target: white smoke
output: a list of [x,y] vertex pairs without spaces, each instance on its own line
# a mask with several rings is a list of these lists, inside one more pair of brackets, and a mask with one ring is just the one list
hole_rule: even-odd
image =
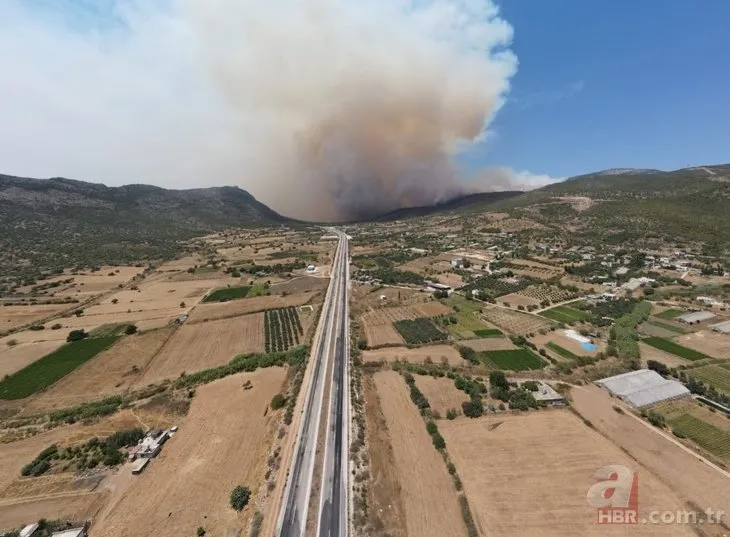
[[[448,198],[463,189],[454,160],[458,151],[482,139],[506,95],[518,61],[508,49],[513,33],[491,0],[109,0],[103,13],[62,11],[59,1],[32,7],[21,0],[7,0],[0,5],[0,112],[5,124],[0,140],[0,166],[5,172],[37,176],[59,175],[114,184],[142,182],[172,187],[237,184],[284,214],[303,218],[336,219],[371,215],[407,205],[423,205]],[[502,170],[484,188],[488,190],[516,187],[514,172]]]

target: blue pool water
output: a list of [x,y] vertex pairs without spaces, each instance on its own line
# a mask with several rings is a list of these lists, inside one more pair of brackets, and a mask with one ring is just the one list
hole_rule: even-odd
[[587,351],[592,351],[590,352],[596,351],[598,347],[594,344],[590,343],[582,343],[582,347]]

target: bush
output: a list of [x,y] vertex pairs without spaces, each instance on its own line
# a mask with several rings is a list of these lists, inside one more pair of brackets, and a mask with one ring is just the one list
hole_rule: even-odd
[[51,330],[58,330],[62,328],[62,325],[60,323],[56,323],[51,326]]
[[452,420],[453,420],[457,417],[457,413],[456,409],[451,408],[447,410],[446,415],[447,419]]
[[646,419],[654,426],[658,428],[664,428],[666,425],[665,417],[661,414],[654,412],[650,412],[646,415]]
[[446,446],[445,440],[439,432],[436,432],[436,433],[432,435],[432,439],[434,447],[438,450],[444,449]]
[[206,534],[206,530],[202,527],[198,527],[197,530],[197,536],[200,537],[204,537]]
[[79,341],[88,337],[88,333],[86,333],[84,329],[80,329],[76,330],[72,330],[68,335],[66,341],[69,342]]
[[471,400],[462,403],[462,410],[465,416],[472,418],[476,418],[482,416],[483,412],[483,404],[481,398],[472,398]]
[[240,485],[235,487],[231,493],[230,498],[230,503],[231,507],[237,511],[242,511],[246,506],[249,503],[251,492],[249,488]]
[[125,331],[124,331],[126,335],[130,335],[135,334],[138,330],[136,326],[132,324],[126,326]]
[[283,394],[279,393],[272,398],[270,405],[272,410],[277,410],[284,407],[286,404],[286,398]]
[[19,342],[15,339],[11,339],[6,342],[6,344],[7,346],[12,347],[17,345],[18,343]]

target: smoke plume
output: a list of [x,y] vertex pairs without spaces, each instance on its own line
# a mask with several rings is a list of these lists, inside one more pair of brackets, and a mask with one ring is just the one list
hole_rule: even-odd
[[[0,166],[12,166],[10,172],[32,175],[60,175],[112,184],[146,182],[172,187],[237,184],[284,214],[308,219],[331,220],[362,218],[404,206],[424,205],[450,198],[464,189],[456,161],[460,152],[481,141],[506,95],[518,61],[508,49],[513,33],[491,0],[114,0],[103,2],[79,1],[82,8],[60,9],[57,1],[31,8],[20,0],[9,0],[0,10],[0,69],[16,75],[0,82],[0,112],[13,130],[0,138]],[[488,190],[513,186],[510,169],[483,174],[478,183]]]

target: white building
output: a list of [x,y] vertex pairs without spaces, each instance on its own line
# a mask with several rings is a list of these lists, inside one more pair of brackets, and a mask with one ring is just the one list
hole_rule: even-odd
[[51,537],[86,537],[87,533],[86,532],[86,528],[83,527],[79,528],[75,528],[51,533]]
[[31,537],[36,531],[39,527],[39,524],[36,523],[25,526],[19,533],[19,537]]
[[714,313],[705,311],[699,311],[685,314],[678,317],[675,319],[679,322],[691,325],[695,324],[715,318],[716,316]]
[[596,383],[633,407],[639,409],[655,405],[662,402],[691,396],[689,390],[679,382],[666,379],[653,370],[643,369],[614,376],[599,380]]
[[726,334],[730,334],[730,321],[726,321],[710,326],[710,328],[714,331],[720,333]]

